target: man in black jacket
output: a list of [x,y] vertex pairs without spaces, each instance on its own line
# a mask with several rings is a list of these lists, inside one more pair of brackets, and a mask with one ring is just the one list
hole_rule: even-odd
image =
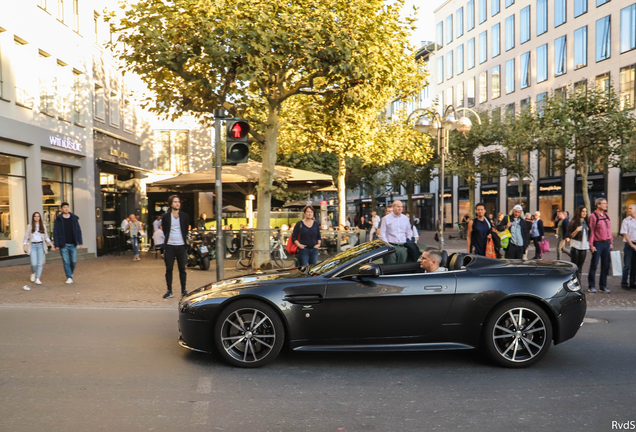
[[512,218],[506,215],[497,227],[499,232],[509,229],[512,235],[509,241],[505,256],[506,259],[522,259],[525,252],[530,243],[530,236],[531,224],[523,218],[523,208],[519,205],[514,205]]
[[59,250],[62,257],[67,284],[73,283],[73,276],[77,260],[77,249],[82,248],[82,234],[78,217],[70,212],[69,202],[62,202],[61,207],[62,213],[56,217],[54,225],[53,241],[55,250]]
[[175,195],[169,197],[168,201],[171,211],[165,213],[162,218],[161,228],[164,232],[165,237],[164,248],[164,260],[166,267],[166,272],[165,276],[167,285],[167,291],[163,297],[165,299],[173,297],[172,292],[172,280],[174,263],[175,257],[178,265],[182,296],[186,295],[186,279],[187,247],[186,242],[189,229],[189,216],[185,213],[180,211],[180,198]]

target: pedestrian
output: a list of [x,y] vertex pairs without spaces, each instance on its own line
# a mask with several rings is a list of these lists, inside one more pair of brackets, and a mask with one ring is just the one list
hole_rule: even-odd
[[133,261],[140,261],[139,243],[141,235],[142,230],[142,226],[141,222],[137,219],[135,214],[131,214],[128,219],[129,219],[128,227],[126,231],[130,237],[132,249],[133,249]]
[[381,218],[377,215],[377,212],[373,211],[371,214],[371,222],[372,226],[370,234],[370,240],[374,240],[378,230],[381,222]]
[[165,278],[167,286],[167,290],[163,297],[165,299],[173,297],[172,292],[172,285],[174,261],[177,261],[182,296],[187,295],[186,286],[186,278],[187,248],[186,243],[189,227],[189,218],[188,214],[180,210],[181,205],[180,198],[175,195],[168,197],[168,203],[171,210],[163,215],[161,225],[165,237],[164,250],[164,261],[166,268]]
[[577,266],[577,277],[580,282],[581,280],[581,272],[586,258],[587,252],[590,248],[589,238],[590,234],[588,211],[587,207],[581,206],[575,211],[574,218],[568,227],[565,237],[566,241],[570,241],[570,252],[571,262]]
[[205,231],[206,229],[205,222],[206,224],[207,216],[205,212],[203,212],[197,221],[196,226],[197,230],[200,230]]
[[297,252],[298,266],[303,267],[317,264],[318,260],[318,254],[321,243],[320,225],[314,219],[314,210],[312,206],[308,205],[303,208],[303,219],[296,224],[292,233],[292,240],[297,246]]
[[162,229],[160,224],[159,226],[155,231],[153,234],[153,239],[155,250],[156,251],[158,246],[159,248],[160,252],[162,259],[164,255],[163,250],[164,248],[165,236]]
[[397,200],[392,203],[392,212],[382,218],[379,234],[379,238],[385,242],[394,246],[395,252],[389,255],[387,259],[387,263],[406,263],[408,256],[407,250],[405,246],[407,239],[411,237],[412,233],[410,220],[406,216],[402,214],[403,209],[403,205],[401,201]]
[[351,219],[348,215],[345,222],[345,226],[347,230],[348,229],[351,228],[352,224],[351,223]]
[[556,228],[557,248],[557,260],[561,260],[561,256],[564,252],[563,250],[566,244],[566,235],[568,231],[569,225],[569,219],[567,219],[565,211],[557,210]]
[[413,218],[407,213],[406,215],[410,222],[411,226],[411,236],[407,238],[405,245],[407,249],[407,262],[417,262],[421,255],[422,254],[419,248],[417,243],[419,240],[419,234]]
[[508,228],[512,236],[511,237],[505,250],[505,259],[522,259],[525,252],[530,242],[530,231],[531,227],[530,223],[523,218],[523,209],[521,205],[514,205],[512,212],[512,216],[507,215],[503,218],[502,222],[496,229],[501,232]]
[[154,222],[153,220],[153,233],[159,230],[160,230],[162,215],[156,215],[156,218]]
[[54,223],[54,230],[53,241],[55,250],[59,250],[62,258],[66,277],[66,283],[69,284],[73,283],[73,277],[77,259],[77,249],[82,247],[82,234],[79,222],[79,217],[70,212],[69,202],[62,202],[61,207],[62,213],[57,216]]
[[24,252],[30,256],[31,268],[31,273],[30,280],[38,285],[42,283],[40,279],[45,261],[45,256],[48,252],[49,247],[52,247],[51,241],[41,216],[40,212],[33,212],[31,223],[27,225],[26,232],[24,237],[23,246]]
[[[624,261],[621,285],[621,288],[628,290],[636,287],[636,204],[631,204],[628,208],[629,216],[623,220],[620,231],[625,243],[624,248]],[[628,282],[628,275],[629,277],[629,285]]]
[[127,232],[128,231],[128,227],[130,219],[129,217],[128,217],[124,219],[121,224],[121,228],[123,232]]
[[534,215],[534,219],[532,223],[531,232],[531,237],[535,247],[535,255],[533,259],[542,259],[542,254],[541,247],[539,242],[545,239],[544,225],[541,219],[541,215],[539,211],[536,211]]
[[492,239],[492,226],[490,221],[485,216],[486,212],[485,203],[478,203],[475,207],[476,216],[473,220],[469,220],[467,227],[467,252],[482,256],[486,256],[487,241]]
[[591,292],[598,292],[595,288],[595,277],[599,259],[601,262],[601,270],[599,278],[599,288],[602,292],[611,293],[607,286],[607,277],[609,272],[610,262],[610,254],[613,244],[613,238],[611,230],[611,221],[607,213],[608,204],[606,198],[597,198],[595,201],[596,210],[590,215],[590,235],[589,242],[592,253],[591,263],[588,275],[588,290]]

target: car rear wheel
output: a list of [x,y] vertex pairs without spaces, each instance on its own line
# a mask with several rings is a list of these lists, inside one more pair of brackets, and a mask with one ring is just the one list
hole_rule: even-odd
[[260,367],[271,361],[280,353],[284,340],[284,329],[282,321],[271,307],[257,300],[241,300],[230,305],[220,313],[215,326],[215,344],[221,356],[230,364],[234,366],[248,368]]
[[552,342],[552,326],[549,318],[544,310],[535,303],[525,300],[513,300],[500,305],[491,315],[484,326],[484,336],[485,350],[492,360],[502,366],[512,368],[521,368],[531,366],[540,360],[548,351]]

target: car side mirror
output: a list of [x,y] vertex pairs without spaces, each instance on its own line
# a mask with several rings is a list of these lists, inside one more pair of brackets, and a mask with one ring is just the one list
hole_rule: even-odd
[[359,268],[359,273],[361,276],[372,277],[379,277],[381,273],[380,270],[379,266],[376,264],[366,264],[368,265],[364,265]]

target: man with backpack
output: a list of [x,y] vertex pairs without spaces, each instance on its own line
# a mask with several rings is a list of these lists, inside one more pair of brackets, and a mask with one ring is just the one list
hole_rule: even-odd
[[591,262],[588,277],[588,290],[594,293],[598,292],[595,288],[595,280],[599,257],[601,261],[601,270],[599,278],[599,288],[601,292],[611,293],[607,286],[607,278],[610,266],[610,254],[613,244],[613,238],[611,228],[611,222],[607,212],[608,204],[606,198],[597,198],[595,201],[596,210],[590,215],[590,232],[589,243],[592,254]]

